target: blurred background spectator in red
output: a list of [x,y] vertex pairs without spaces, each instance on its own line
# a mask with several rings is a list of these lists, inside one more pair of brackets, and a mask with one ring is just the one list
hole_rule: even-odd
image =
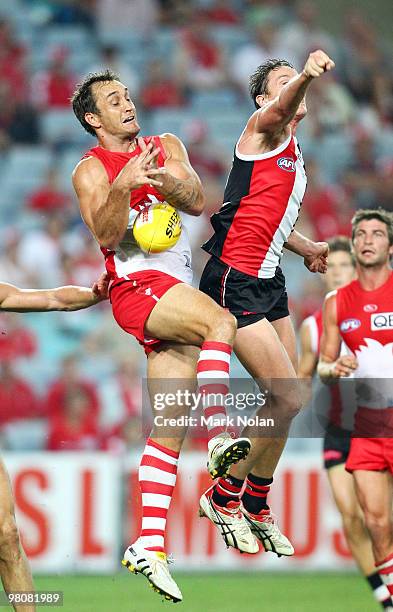
[[56,451],[95,450],[99,448],[99,433],[97,423],[91,413],[91,407],[89,395],[81,386],[78,388],[70,386],[66,391],[63,398],[63,411],[55,414],[53,413],[49,420],[49,432],[47,446],[47,450]]
[[76,357],[72,355],[63,358],[59,376],[53,381],[49,387],[46,402],[46,412],[50,418],[58,416],[64,416],[66,411],[68,394],[70,391],[80,393],[83,397],[84,413],[96,423],[100,410],[100,405],[96,387],[92,381],[86,379],[79,373],[78,369],[79,365]]
[[13,421],[35,418],[42,416],[42,405],[31,385],[25,380],[16,374],[11,363],[0,358],[0,425],[2,426]]
[[152,110],[167,107],[182,107],[185,103],[185,98],[184,93],[177,80],[169,75],[167,65],[159,59],[154,59],[147,67],[146,76],[142,84],[140,94],[140,102],[146,110]]
[[39,213],[43,213],[50,214],[57,211],[62,212],[69,210],[72,204],[72,200],[69,194],[62,190],[59,184],[59,171],[56,166],[52,166],[48,170],[43,183],[39,188],[30,193],[27,198],[27,207],[32,211]]
[[51,60],[48,68],[38,73],[34,78],[32,95],[35,102],[41,109],[69,108],[70,100],[76,84],[76,76],[73,74],[68,65],[69,52],[66,47],[57,47],[52,52]]

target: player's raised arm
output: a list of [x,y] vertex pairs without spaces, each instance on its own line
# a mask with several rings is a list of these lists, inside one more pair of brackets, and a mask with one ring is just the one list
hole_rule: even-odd
[[166,155],[165,166],[165,173],[161,175],[162,186],[158,187],[158,190],[172,206],[193,216],[198,216],[203,212],[204,206],[204,196],[201,182],[196,172],[191,166],[185,146],[179,138],[172,134],[167,133],[160,136],[164,147]]
[[318,373],[324,383],[328,383],[335,382],[338,378],[350,376],[357,367],[357,361],[354,355],[348,355],[340,356],[341,338],[337,322],[336,301],[336,290],[326,296],[324,304],[323,315],[323,331],[320,348],[320,357],[318,365]]
[[[153,176],[162,174],[163,168],[154,168],[150,164],[159,153],[159,149],[152,149],[152,145],[148,145],[141,154],[134,157],[127,162],[111,185],[106,172],[100,161],[93,157],[82,160],[76,167],[73,173],[73,184],[79,201],[82,218],[100,245],[111,250],[115,248],[124,236],[128,226],[131,191],[145,184],[150,184],[158,187],[163,184]],[[138,138],[139,145],[143,140]]]
[[262,107],[253,114],[249,121],[247,128],[259,133],[269,132],[273,133],[281,131],[294,119],[300,105],[304,99],[307,90],[313,79],[321,76],[324,72],[332,70],[335,65],[333,61],[323,50],[318,50],[310,54],[301,73],[294,76],[290,77],[290,71],[286,74],[280,74],[276,85],[281,88],[277,96],[272,99],[268,91],[261,92],[256,98],[256,102]]
[[70,311],[74,311],[87,308],[107,298],[107,288],[106,281],[101,278],[94,286],[93,289],[75,286],[68,286],[45,290],[30,290],[20,289],[10,284],[0,283],[0,310],[6,311],[19,312]]

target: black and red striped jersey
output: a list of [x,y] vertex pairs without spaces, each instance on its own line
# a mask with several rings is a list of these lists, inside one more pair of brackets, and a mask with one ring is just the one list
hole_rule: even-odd
[[306,187],[307,180],[302,155],[296,138],[291,135],[279,147],[272,151],[257,155],[241,155],[236,144],[233,162],[224,193],[224,202],[220,210],[210,218],[215,234],[201,247],[228,265],[246,274],[262,278],[273,278],[280,261],[283,247],[295,225]]

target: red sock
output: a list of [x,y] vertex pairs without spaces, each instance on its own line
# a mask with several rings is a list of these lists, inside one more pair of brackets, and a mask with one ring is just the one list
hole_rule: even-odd
[[386,585],[388,589],[391,596],[393,596],[393,551],[390,555],[380,562],[381,563],[376,564],[376,568],[379,574]]
[[226,343],[220,342],[206,341],[202,345],[197,367],[197,378],[200,392],[203,399],[203,409],[209,440],[223,432],[226,431],[226,410],[224,404],[224,400],[229,390],[229,366],[232,347]]
[[139,482],[142,495],[142,526],[140,538],[142,544],[147,550],[151,550],[164,552],[164,540],[167,516],[176,480],[179,453],[163,446],[149,438],[143,453],[139,469]]
[[265,510],[269,510],[269,507],[267,503],[267,496],[270,490],[270,487],[273,481],[273,478],[266,479],[256,476],[251,473],[247,476],[245,489],[242,498],[242,502],[245,509],[252,514],[258,514]]
[[213,502],[220,506],[225,507],[230,502],[239,502],[244,481],[231,476],[227,476],[219,479],[214,487],[212,495]]

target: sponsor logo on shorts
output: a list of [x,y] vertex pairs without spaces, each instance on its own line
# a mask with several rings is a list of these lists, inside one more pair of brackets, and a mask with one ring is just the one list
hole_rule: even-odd
[[376,304],[366,304],[363,308],[364,311],[369,313],[377,311],[378,307]]
[[371,331],[379,331],[389,329],[393,329],[393,312],[388,312],[386,313],[376,313],[371,315]]
[[342,452],[337,450],[330,449],[325,451],[324,452],[324,457],[325,461],[334,460],[338,460],[342,458],[343,457],[343,453]]
[[277,164],[280,168],[280,169],[284,170],[288,172],[295,172],[295,162],[292,158],[286,157],[282,157],[277,160]]
[[357,319],[345,319],[340,325],[340,329],[343,333],[347,333],[352,332],[359,328],[361,325],[361,321]]

